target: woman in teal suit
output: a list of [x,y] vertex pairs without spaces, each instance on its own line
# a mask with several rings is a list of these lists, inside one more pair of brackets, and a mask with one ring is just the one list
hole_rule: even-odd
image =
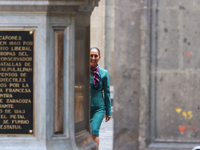
[[90,116],[91,132],[93,140],[97,143],[97,148],[95,149],[98,149],[99,143],[99,132],[100,126],[104,117],[105,112],[106,114],[106,122],[110,120],[111,116],[111,108],[110,91],[109,78],[108,71],[99,67],[98,62],[100,59],[101,58],[99,49],[95,47],[91,48],[90,51],[90,97],[91,101],[90,104],[91,108],[90,112]]

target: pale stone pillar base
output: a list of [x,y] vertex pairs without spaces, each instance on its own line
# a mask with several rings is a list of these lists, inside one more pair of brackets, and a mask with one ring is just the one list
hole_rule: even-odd
[[[89,133],[89,122],[88,118],[85,118],[86,126],[75,132],[75,120],[74,105],[75,105],[74,98],[75,75],[74,71],[75,59],[75,44],[77,47],[78,42],[75,42],[75,36],[77,23],[77,14],[84,16],[81,20],[83,27],[89,28],[90,24],[90,14],[99,1],[97,0],[84,0],[60,1],[36,0],[28,1],[24,0],[20,1],[10,0],[8,1],[0,1],[0,30],[34,30],[35,37],[34,38],[34,114],[34,118],[33,125],[34,123],[33,135],[18,135],[13,136],[5,135],[0,136],[0,149],[5,150],[72,150],[84,149],[90,149],[94,144]],[[55,89],[54,80],[54,70],[55,72],[54,64],[55,32],[58,31],[63,32],[63,91],[64,95],[63,110],[63,134],[54,134],[54,93]],[[76,144],[75,139],[75,134],[79,132],[77,139],[85,138],[88,140],[80,140]],[[87,101],[89,106],[89,99],[86,99],[85,97],[89,97],[89,91],[84,97]],[[89,50],[82,52],[89,56]],[[88,111],[84,110],[86,115],[89,116]],[[89,35],[89,29],[85,32]],[[88,67],[84,66],[86,70],[89,68],[89,64]],[[84,134],[80,135],[80,130]],[[87,47],[89,48],[89,43],[87,43]],[[89,89],[89,85],[88,87],[85,89]]]

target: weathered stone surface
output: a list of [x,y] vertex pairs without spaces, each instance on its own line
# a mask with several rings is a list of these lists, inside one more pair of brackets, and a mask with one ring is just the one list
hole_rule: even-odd
[[187,11],[189,10],[186,10],[182,11],[182,22],[180,23],[182,27],[181,35],[181,46],[182,50],[183,64],[182,68],[185,69],[199,69],[200,67],[200,49],[199,51],[200,44],[198,39],[200,38],[200,22],[198,18],[200,17],[200,15],[199,11],[193,10]]
[[[199,57],[200,53],[198,49],[199,45],[198,39],[200,31],[199,32],[200,23],[198,19],[199,17],[199,13],[195,5],[195,0],[189,3],[185,0],[178,1],[174,1],[174,6],[172,1],[163,0],[157,3],[159,7],[154,9],[152,14],[154,19],[151,30],[153,31],[152,42],[151,44],[155,45],[151,52],[151,72],[150,101],[151,109],[150,124],[151,128],[149,128],[152,141],[156,141],[156,143],[151,142],[149,150],[160,149],[191,149],[195,144],[189,140],[196,140],[196,145],[200,135],[199,134],[198,124],[200,117],[198,117],[199,109],[197,97],[200,96],[198,91],[200,87],[197,84],[199,80]],[[178,139],[183,145],[176,143]],[[187,144],[183,144],[187,141]]]
[[188,0],[179,0],[179,6],[180,4],[179,8],[182,9],[195,9],[196,5],[195,7],[195,1],[197,0],[191,0],[189,3]]
[[[115,24],[114,24],[114,16],[107,16],[105,17],[105,20],[107,23],[106,23],[106,31],[109,31],[111,29],[111,30],[114,30]],[[110,20],[113,20],[113,22],[110,21]],[[112,33],[114,33],[113,31]],[[112,34],[114,36],[114,34]],[[107,32],[106,32],[107,33]],[[106,37],[107,38],[107,37]]]
[[[188,126],[198,127],[198,122],[195,121],[200,120],[198,116],[195,120],[194,115],[194,113],[199,113],[195,111],[197,110],[197,108],[194,104],[196,103],[193,99],[193,95],[191,95],[191,92],[190,87],[194,86],[191,83],[192,80],[196,80],[196,78],[191,78],[191,76],[184,72],[180,73],[174,72],[171,73],[158,73],[158,79],[157,81],[158,83],[156,87],[157,95],[157,104],[156,108],[157,108],[156,112],[157,116],[157,138],[162,139],[181,139],[190,140],[194,139],[199,136],[198,135],[198,130],[192,129],[186,129],[183,135],[179,130],[179,126],[185,126],[189,128]],[[181,112],[176,112],[177,107],[181,109]]]
[[[200,78],[199,73],[200,60],[199,57],[200,53],[198,49],[200,47],[198,41],[200,34],[199,8],[200,0],[173,0],[153,0],[149,1],[141,0],[140,2],[136,0],[126,2],[117,0],[115,2],[116,7],[115,22],[115,49],[114,53],[115,61],[111,64],[115,67],[114,74],[115,97],[114,102],[114,150],[123,149],[146,150],[191,150],[194,146],[199,144],[199,136],[200,138],[198,123],[200,119],[198,115],[200,110],[199,99],[200,95],[198,91],[200,90],[199,82]],[[185,126],[184,132],[180,132],[179,126]],[[182,111],[177,112],[177,108]],[[144,4],[141,8],[140,4]]]
[[200,0],[196,0],[195,3],[196,8],[199,10],[200,6]]
[[112,6],[115,5],[115,1],[113,0],[108,0],[110,1],[106,1],[106,5],[108,6],[108,5]]
[[129,149],[138,149],[139,144],[138,140],[139,120],[139,90],[140,56],[140,17],[141,13],[140,8],[140,1],[131,1],[127,2],[116,0],[115,5],[116,3],[115,32],[115,64],[114,81],[115,90],[114,109],[114,150]]
[[157,54],[158,68],[161,69],[177,69],[179,66],[179,35],[179,11],[177,10],[159,10],[158,13],[158,28],[157,33],[156,33],[158,38],[157,47]]
[[171,8],[178,8],[179,4],[179,0],[172,1],[170,0],[158,0],[158,4],[157,2],[158,6],[158,8],[165,8],[163,9],[168,8],[170,7]]

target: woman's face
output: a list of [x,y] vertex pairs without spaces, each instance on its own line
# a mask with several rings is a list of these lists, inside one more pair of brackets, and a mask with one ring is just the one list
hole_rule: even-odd
[[90,50],[90,66],[92,67],[96,67],[98,63],[99,59],[100,61],[101,56],[99,54],[98,50],[94,49]]

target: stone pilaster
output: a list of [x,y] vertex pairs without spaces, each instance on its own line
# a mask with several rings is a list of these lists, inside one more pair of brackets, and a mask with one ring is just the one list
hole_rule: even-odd
[[114,55],[115,59],[114,70],[114,85],[115,89],[114,108],[114,150],[128,149],[132,149],[137,150],[139,146],[139,142],[138,138],[139,134],[139,111],[140,77],[140,46],[141,42],[140,41],[141,33],[140,29],[141,9],[141,5],[140,1],[136,0],[130,1],[126,1],[116,0],[115,3],[115,49]]
[[[86,104],[87,110],[83,109],[85,117],[84,120],[84,127],[77,129],[80,126],[75,124],[75,102],[75,80],[78,78],[84,78],[81,74],[76,73],[74,68],[76,59],[74,59],[77,52],[89,57],[89,37],[90,15],[94,8],[98,4],[98,0],[74,0],[68,1],[58,0],[54,1],[48,0],[33,0],[29,1],[23,0],[19,1],[13,0],[9,0],[5,1],[0,1],[0,30],[33,30],[35,35],[34,40],[34,90],[33,88],[34,94],[34,135],[18,135],[12,136],[6,135],[0,136],[0,143],[1,141],[0,150],[51,150],[64,149],[71,150],[84,149],[88,149],[93,145],[89,132],[89,118],[88,120],[89,113],[88,109],[89,105],[89,85],[83,82],[86,93],[83,97],[85,103],[80,103],[84,109]],[[61,129],[62,134],[56,134],[54,130],[54,122],[55,124],[54,115],[54,106],[55,88],[55,68],[54,64],[55,58],[55,33],[62,33],[63,42],[57,42],[62,44],[63,56],[58,58],[64,60],[61,68],[63,76],[63,90],[63,104],[63,126],[59,126],[64,129]],[[82,72],[84,77],[89,76],[89,65],[88,61],[84,61],[87,62],[83,65],[85,72]],[[86,37],[87,39],[83,50],[76,47],[81,47],[82,41],[80,41]],[[85,33],[81,37],[77,37],[77,28],[81,29],[81,33]],[[78,141],[74,140],[77,136]],[[86,138],[86,140],[78,140]],[[82,134],[79,133],[83,130]],[[81,19],[80,16],[84,16]],[[81,22],[83,24],[77,24]]]

